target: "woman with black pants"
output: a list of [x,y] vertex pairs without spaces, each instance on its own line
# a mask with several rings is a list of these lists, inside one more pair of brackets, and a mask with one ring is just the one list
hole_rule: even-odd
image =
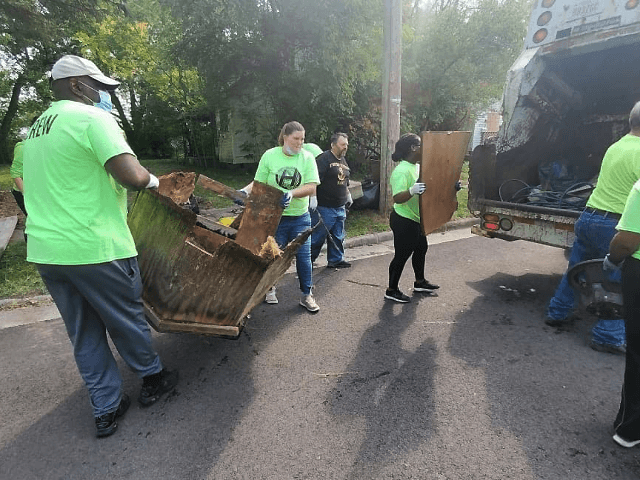
[[424,183],[418,182],[419,176],[417,163],[421,157],[421,140],[416,134],[404,134],[396,144],[392,159],[399,163],[391,174],[390,181],[394,202],[394,208],[390,216],[390,226],[394,235],[394,257],[389,267],[389,287],[386,291],[384,298],[398,302],[405,303],[410,301],[409,297],[401,292],[398,287],[400,278],[407,260],[412,256],[412,266],[415,274],[414,291],[431,293],[440,287],[427,281],[424,275],[425,259],[428,247],[426,236],[422,234],[420,220],[418,196],[422,194],[426,188]]

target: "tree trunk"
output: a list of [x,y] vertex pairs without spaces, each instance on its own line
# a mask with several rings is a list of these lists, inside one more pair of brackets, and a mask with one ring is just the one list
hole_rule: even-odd
[[13,87],[11,98],[7,109],[0,125],[0,163],[5,164],[11,163],[12,159],[12,154],[9,150],[9,140],[8,138],[13,120],[18,110],[19,99],[21,90],[25,83],[24,76],[19,75]]

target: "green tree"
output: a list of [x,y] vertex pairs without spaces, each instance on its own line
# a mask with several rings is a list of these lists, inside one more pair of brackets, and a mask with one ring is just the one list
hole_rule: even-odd
[[122,81],[117,94],[112,96],[121,124],[133,149],[139,156],[156,157],[167,157],[173,153],[172,140],[183,135],[186,126],[185,117],[203,104],[200,79],[197,71],[181,63],[172,53],[173,45],[180,39],[181,27],[173,18],[167,8],[162,7],[154,0],[141,0],[130,6],[127,16],[110,16],[101,22],[93,32],[79,32],[75,37],[80,42],[82,55],[92,60],[105,71]]
[[436,0],[430,10],[418,12],[410,21],[414,34],[406,46],[403,61],[403,106],[409,121],[414,124],[416,130],[456,130],[464,127],[473,111],[500,97],[507,71],[521,50],[530,8],[530,0],[479,0],[475,2],[464,2],[460,0]]
[[232,117],[239,116],[245,129],[251,132],[252,143],[245,148],[257,152],[274,145],[281,124],[294,119],[300,121],[306,128],[309,139],[324,143],[336,128],[341,128],[357,108],[356,101],[359,87],[380,79],[382,16],[381,3],[368,0],[239,0],[235,2],[220,0],[166,0],[183,21],[185,33],[179,48],[205,77],[208,103],[214,117],[220,119],[219,128],[224,133]]
[[[41,112],[49,98],[48,86],[44,74],[61,54],[75,51],[76,46],[71,39],[74,32],[81,26],[90,25],[106,13],[116,11],[120,5],[119,0],[77,0],[73,2],[62,0],[40,0],[36,2],[25,0],[3,0],[0,4],[0,56],[7,68],[0,71],[0,163],[9,163],[13,157],[11,151],[15,138],[15,133],[21,127],[28,126],[33,115]],[[21,109],[21,102],[26,100],[26,108]]]

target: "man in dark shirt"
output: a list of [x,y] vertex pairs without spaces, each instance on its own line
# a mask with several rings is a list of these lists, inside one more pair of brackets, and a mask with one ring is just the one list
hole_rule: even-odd
[[344,250],[343,243],[345,236],[345,229],[346,211],[352,204],[351,194],[348,189],[349,183],[350,169],[345,159],[345,155],[348,148],[348,136],[343,133],[334,133],[331,138],[331,149],[324,152],[316,158],[320,182],[316,190],[316,197],[310,197],[310,208],[312,215],[312,225],[316,225],[321,218],[326,227],[321,226],[315,229],[312,235],[311,256],[312,263],[316,260],[328,234],[332,236],[327,243],[328,268],[347,268],[352,265],[344,259]]

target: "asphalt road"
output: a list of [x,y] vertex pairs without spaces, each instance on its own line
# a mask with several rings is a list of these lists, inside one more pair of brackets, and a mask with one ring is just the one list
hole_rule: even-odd
[[[640,449],[625,450],[611,442],[612,424],[617,410],[624,365],[623,357],[595,352],[588,347],[589,328],[595,319],[585,314],[569,328],[559,330],[543,325],[543,310],[567,263],[561,250],[537,245],[475,237],[431,246],[427,258],[428,278],[441,285],[438,296],[414,295],[412,303],[401,305],[383,300],[390,254],[358,259],[351,270],[315,269],[316,296],[322,311],[312,316],[298,305],[297,279],[287,274],[278,291],[279,304],[257,306],[242,336],[235,341],[184,334],[153,334],[165,364],[180,371],[181,381],[175,393],[146,410],[133,405],[112,437],[96,440],[91,412],[62,323],[57,319],[0,329],[0,479],[58,479],[570,479],[624,480],[640,478]],[[137,396],[140,382],[123,366],[122,370],[128,394]],[[412,272],[407,264],[400,288],[410,292]]]

